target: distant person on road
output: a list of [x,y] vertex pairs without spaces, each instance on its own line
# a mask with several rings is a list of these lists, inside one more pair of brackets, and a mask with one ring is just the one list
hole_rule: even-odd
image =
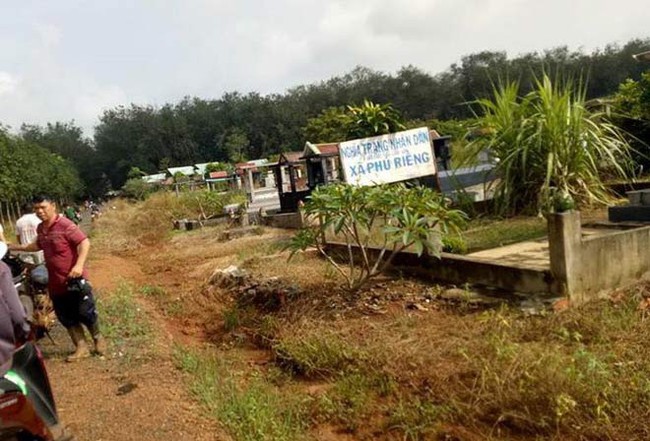
[[80,218],[76,209],[67,203],[64,210],[64,215],[70,220],[74,222],[75,224],[79,224],[80,220]]
[[101,215],[100,206],[92,201],[90,201],[89,205],[89,209],[91,213],[91,221],[93,221]]
[[102,356],[106,350],[105,341],[100,332],[97,312],[92,289],[87,280],[86,260],[90,249],[90,241],[78,226],[64,216],[58,215],[56,204],[49,196],[39,195],[33,199],[33,210],[42,222],[37,226],[37,239],[27,245],[10,245],[10,249],[18,251],[34,251],[43,250],[49,277],[48,287],[57,318],[67,330],[75,346],[75,352],[68,357],[66,361],[76,361],[90,356],[83,325],[88,329],[93,339],[95,352]]
[[[33,212],[32,204],[26,203],[21,208],[21,217],[16,222],[15,228],[17,243],[23,245],[27,245],[35,241],[37,237],[37,228],[41,221]],[[42,250],[34,253],[25,253],[21,255],[21,259],[27,262],[38,266],[44,262],[44,258]]]

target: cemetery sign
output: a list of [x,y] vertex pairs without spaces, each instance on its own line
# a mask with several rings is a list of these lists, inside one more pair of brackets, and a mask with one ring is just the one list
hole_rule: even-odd
[[368,138],[353,140],[340,143],[339,148],[341,164],[344,171],[345,181],[349,184],[359,186],[369,186],[402,181],[424,176],[430,176],[436,173],[434,156],[432,152],[428,128],[424,127],[395,133]]

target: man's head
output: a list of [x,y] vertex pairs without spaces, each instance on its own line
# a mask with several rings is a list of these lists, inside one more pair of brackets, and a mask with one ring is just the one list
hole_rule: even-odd
[[25,203],[21,205],[21,215],[24,215],[31,214],[34,212],[32,203]]
[[32,199],[34,213],[44,222],[52,221],[56,216],[56,203],[52,199],[52,198],[46,195],[37,195]]

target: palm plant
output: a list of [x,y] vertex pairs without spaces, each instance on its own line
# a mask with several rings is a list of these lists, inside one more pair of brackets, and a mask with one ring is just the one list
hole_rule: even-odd
[[572,199],[578,205],[608,202],[609,195],[602,181],[603,173],[626,179],[631,171],[630,147],[621,130],[607,120],[604,113],[589,111],[585,106],[585,88],[583,84],[569,81],[554,83],[545,75],[537,81],[535,89],[523,97],[518,96],[519,85],[515,82],[495,87],[493,100],[483,99],[476,101],[482,113],[476,132],[480,134],[468,147],[468,160],[474,160],[482,150],[487,149],[496,160],[496,172],[497,176],[495,192],[496,207],[499,214],[511,214],[549,209],[550,201],[558,199],[556,195],[564,195],[563,200]]
[[348,106],[349,121],[347,130],[349,139],[360,138],[386,134],[396,132],[404,129],[403,118],[400,113],[389,104],[376,104],[365,99],[361,106]]

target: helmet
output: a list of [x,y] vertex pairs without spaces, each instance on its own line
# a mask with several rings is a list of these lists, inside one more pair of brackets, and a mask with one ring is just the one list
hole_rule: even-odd
[[85,293],[89,286],[88,282],[82,277],[77,278],[73,278],[68,280],[67,284],[67,288],[68,292],[77,293]]
[[49,278],[47,268],[43,265],[38,265],[31,270],[30,275],[31,280],[34,284],[42,286],[47,286]]

